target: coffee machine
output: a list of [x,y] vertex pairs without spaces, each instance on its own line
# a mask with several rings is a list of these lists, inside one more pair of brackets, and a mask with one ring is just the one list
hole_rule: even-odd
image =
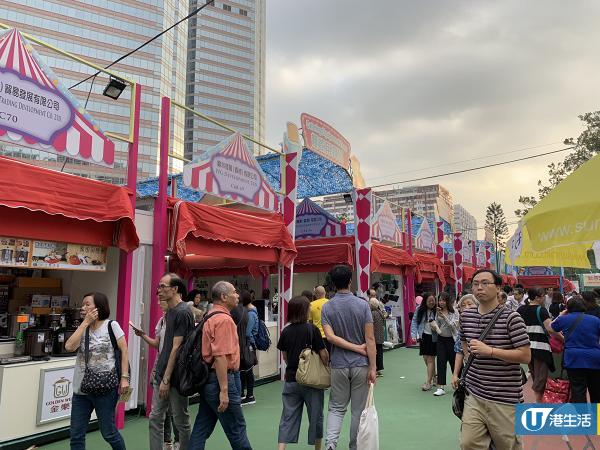
[[70,337],[74,334],[81,322],[81,308],[67,308],[63,310],[63,314],[65,321],[65,325],[58,328],[54,331],[53,347],[52,356],[72,356],[76,355],[77,351],[72,352],[66,351],[65,344]]
[[49,316],[42,316],[36,316],[36,324],[24,330],[25,350],[25,354],[30,356],[34,360],[43,360],[48,359],[52,351],[52,330],[49,326]]

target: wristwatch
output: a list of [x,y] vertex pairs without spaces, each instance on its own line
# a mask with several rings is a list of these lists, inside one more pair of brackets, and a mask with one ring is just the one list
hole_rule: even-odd
[[162,382],[164,385],[168,385],[170,384],[170,380],[165,378],[163,378]]

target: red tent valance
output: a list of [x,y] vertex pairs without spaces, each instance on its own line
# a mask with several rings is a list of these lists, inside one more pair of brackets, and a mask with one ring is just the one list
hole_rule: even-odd
[[293,240],[283,222],[282,215],[274,213],[259,213],[181,201],[169,198],[169,206],[171,210],[171,226],[170,247],[187,269],[209,270],[238,269],[243,272],[256,272],[260,266],[283,264],[289,266],[296,256],[297,252]]
[[417,270],[416,279],[417,283],[421,283],[422,281],[433,280],[437,279],[441,281],[442,286],[445,286],[446,282],[442,263],[436,255],[428,253],[417,253],[413,256],[417,264]]
[[476,272],[477,268],[468,265],[464,265],[463,268],[463,282],[468,283],[470,283],[472,279],[475,272]]
[[514,287],[517,283],[517,278],[515,276],[511,275],[507,275],[508,280],[508,284],[512,287]]
[[556,275],[549,275],[545,276],[518,276],[518,282],[523,285],[525,289],[535,287],[547,288],[549,287],[556,288],[560,288],[560,277]]
[[134,214],[130,198],[131,192],[125,188],[31,165],[0,156],[0,235],[52,241],[76,243],[106,247],[115,246],[127,251],[132,251],[140,245],[133,218]]
[[453,282],[457,279],[456,278],[452,261],[444,264],[443,265],[444,276],[445,276],[447,282]]
[[416,260],[405,251],[399,248],[391,247],[379,243],[373,242],[371,249],[371,265],[370,269],[372,273],[376,272],[389,274],[402,275],[415,270],[416,266]]

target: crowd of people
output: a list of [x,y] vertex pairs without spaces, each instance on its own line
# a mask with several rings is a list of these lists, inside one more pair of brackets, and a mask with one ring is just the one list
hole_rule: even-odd
[[[425,381],[420,388],[438,397],[447,394],[448,368],[454,390],[463,382],[466,392],[461,423],[461,448],[466,449],[522,449],[521,438],[514,433],[515,405],[524,401],[523,385],[528,379],[520,365],[528,364],[536,402],[542,402],[548,378],[558,369],[568,372],[571,402],[600,403],[600,311],[597,292],[572,293],[565,298],[560,292],[542,288],[502,287],[502,278],[490,269],[475,271],[469,293],[464,293],[455,305],[455,297],[449,293],[425,293],[411,320],[411,336],[418,344],[425,366]],[[151,378],[152,408],[149,420],[149,449],[203,449],[219,421],[233,449],[251,449],[242,406],[255,404],[254,377],[261,323],[251,291],[238,292],[232,284],[223,280],[214,284],[209,301],[193,290],[188,296],[184,281],[174,273],[165,274],[157,287],[157,299],[163,313],[151,336],[134,326],[135,333],[159,352]],[[383,372],[384,325],[387,313],[373,288],[365,299],[352,294],[352,268],[339,264],[328,273],[336,292],[329,300],[323,285],[305,292],[288,302],[287,322],[276,345],[285,364],[285,380],[282,387],[282,409],[278,435],[279,450],[298,442],[304,405],[309,419],[308,443],[316,448],[336,449],[346,411],[350,408],[350,449],[356,449],[360,417],[366,403],[370,387]],[[92,412],[96,411],[102,436],[113,449],[125,449],[125,443],[114,422],[119,393],[129,388],[128,350],[123,331],[117,322],[109,320],[109,300],[101,293],[90,293],[83,297],[83,322],[65,345],[68,350],[77,352],[71,422],[71,449],[85,449],[85,435]],[[200,332],[198,350],[209,371],[200,391],[198,413],[192,422],[189,412],[189,397],[178,392],[176,367],[179,350],[195,331]],[[330,371],[328,411],[324,411],[326,387],[314,387],[298,376],[306,348],[318,356],[317,361]],[[564,355],[557,365],[556,351]],[[482,332],[487,326],[491,331],[484,338]]]
[[[515,405],[524,401],[523,386],[528,379],[520,364],[528,364],[535,402],[543,402],[548,379],[552,373],[566,370],[570,384],[570,401],[575,403],[600,402],[600,312],[598,291],[574,292],[565,298],[561,293],[552,289],[502,286],[502,278],[492,270],[482,269],[474,273],[471,285],[472,293],[465,293],[458,301],[458,312],[454,308],[454,298],[444,292],[437,296],[432,293],[424,293],[420,304],[411,320],[411,338],[417,342],[426,367],[426,380],[420,388],[428,392],[435,386],[434,396],[445,395],[446,365],[452,367],[452,388],[457,389],[460,382],[464,383],[466,393],[461,428],[461,448],[466,449],[522,449],[521,439],[514,434]],[[480,340],[482,333],[491,322],[491,331],[486,339]],[[472,359],[468,370],[463,374],[468,357]],[[561,353],[563,358],[555,358],[556,353]]]

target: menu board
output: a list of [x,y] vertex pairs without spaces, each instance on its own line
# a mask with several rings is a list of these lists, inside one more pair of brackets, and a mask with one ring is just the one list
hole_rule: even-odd
[[48,241],[33,241],[32,260],[31,267],[49,269],[85,270],[88,271],[105,271],[107,255],[106,249],[101,247],[78,244],[71,244]]
[[0,266],[9,266],[16,267],[14,266],[26,267],[30,265],[31,241],[24,239],[8,237],[0,237]]
[[103,247],[60,242],[31,240],[11,237],[0,237],[0,266],[13,267],[24,267],[46,269],[78,270],[87,271],[106,271],[107,259],[107,249]]

